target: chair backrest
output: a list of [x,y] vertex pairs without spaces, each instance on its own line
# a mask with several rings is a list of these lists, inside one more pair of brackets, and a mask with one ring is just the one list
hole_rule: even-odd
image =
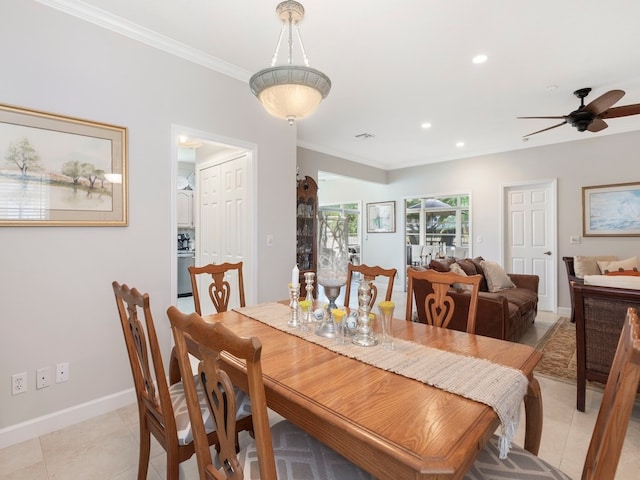
[[482,279],[481,275],[464,276],[451,272],[441,272],[431,269],[420,271],[408,267],[407,271],[408,279],[406,314],[406,320],[411,321],[414,296],[417,302],[421,301],[414,293],[417,285],[421,282],[427,283],[431,289],[424,299],[424,309],[426,316],[426,323],[436,326],[446,328],[453,317],[455,309],[455,302],[450,293],[451,288],[466,288],[470,289],[466,326],[466,332],[475,334],[475,327],[478,302],[479,285]]
[[582,478],[592,480],[610,478],[614,478],[631,414],[636,396],[636,392],[640,383],[640,321],[636,309],[630,307],[627,312],[609,376],[585,461]]
[[202,315],[202,308],[200,298],[200,293],[198,287],[198,275],[211,275],[211,282],[208,286],[208,293],[213,305],[217,312],[223,312],[228,310],[229,304],[232,294],[231,286],[227,278],[231,272],[237,272],[239,305],[241,307],[245,307],[245,300],[244,285],[242,271],[243,262],[236,263],[209,264],[201,267],[191,266],[188,268],[191,280],[195,309],[198,314]]
[[[196,313],[184,314],[172,305],[167,312],[173,331],[178,359],[181,371],[193,433],[199,471],[201,480],[208,479],[223,480],[244,478],[241,466],[236,453],[235,428],[236,402],[233,383],[225,370],[224,351],[246,364],[246,378],[242,379],[250,395],[254,431],[261,479],[277,479],[261,364],[261,341],[255,337],[247,338],[239,337],[221,322],[209,323]],[[197,389],[202,389],[208,400],[208,405],[215,420],[220,446],[218,457],[220,471],[214,466],[200,411]],[[188,343],[196,342],[200,359],[197,385],[192,376]]]
[[[168,387],[164,366],[150,308],[149,295],[114,281],[112,285],[115,297],[133,377],[138,405],[142,416],[152,423],[151,430],[163,432],[167,442],[174,438],[177,443],[177,433],[174,413]],[[151,415],[145,415],[147,411]]]
[[391,300],[393,289],[394,280],[398,269],[393,268],[389,269],[384,269],[378,266],[368,266],[364,264],[356,265],[349,263],[348,266],[347,280],[345,292],[344,306],[348,308],[351,289],[352,277],[354,272],[360,273],[363,277],[365,281],[370,282],[371,290],[371,298],[369,304],[370,308],[373,308],[377,297],[378,290],[374,282],[377,276],[388,277],[387,287],[385,295],[385,301]]

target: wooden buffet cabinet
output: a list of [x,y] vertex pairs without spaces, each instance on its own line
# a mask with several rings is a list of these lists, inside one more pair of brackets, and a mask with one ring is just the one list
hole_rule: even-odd
[[312,271],[316,274],[317,264],[317,212],[318,208],[317,203],[317,184],[313,178],[307,176],[297,181],[296,204],[297,208],[296,215],[296,229],[297,241],[296,262],[300,271],[300,284],[304,286],[304,273]]

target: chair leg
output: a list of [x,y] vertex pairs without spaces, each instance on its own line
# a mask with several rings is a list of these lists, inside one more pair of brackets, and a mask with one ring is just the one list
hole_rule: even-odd
[[150,457],[150,451],[151,435],[145,424],[145,420],[141,417],[140,422],[139,461],[138,470],[138,480],[146,480],[147,478],[148,469]]
[[576,388],[577,394],[577,410],[581,412],[585,412],[586,383],[586,379],[578,373],[577,378],[577,384]]
[[179,469],[180,461],[178,452],[177,448],[168,448],[166,452],[167,464],[167,469],[166,480],[180,480]]

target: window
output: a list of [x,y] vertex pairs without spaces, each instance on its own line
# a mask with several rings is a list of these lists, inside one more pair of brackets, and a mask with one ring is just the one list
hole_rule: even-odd
[[[459,247],[461,253],[468,253],[470,242],[470,201],[468,193],[457,195],[447,195],[432,197],[411,198],[405,200],[406,245],[411,246],[425,246],[434,245],[444,247]],[[407,258],[408,264],[412,263],[411,258]]]

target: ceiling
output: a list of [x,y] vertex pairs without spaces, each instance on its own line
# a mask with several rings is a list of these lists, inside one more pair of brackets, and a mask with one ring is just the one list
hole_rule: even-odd
[[[301,0],[307,13],[299,28],[311,66],[325,72],[332,80],[332,91],[314,114],[297,122],[298,145],[380,168],[391,169],[589,138],[640,129],[640,115],[606,120],[610,127],[598,133],[580,132],[568,125],[524,139],[523,135],[557,124],[559,120],[517,120],[517,116],[548,116],[568,114],[580,104],[572,92],[581,87],[594,88],[586,102],[612,89],[626,90],[626,95],[615,106],[640,103],[640,3],[636,0],[455,0],[407,0],[400,2],[377,0]],[[256,0],[37,0],[43,3],[171,51],[178,51],[207,66],[247,82],[251,74],[268,66],[276,46],[281,24],[274,11],[278,1]],[[481,52],[489,57],[484,64],[472,64],[472,58]],[[363,132],[374,136],[365,140],[355,137]],[[420,127],[425,121],[433,125],[428,130]]]

